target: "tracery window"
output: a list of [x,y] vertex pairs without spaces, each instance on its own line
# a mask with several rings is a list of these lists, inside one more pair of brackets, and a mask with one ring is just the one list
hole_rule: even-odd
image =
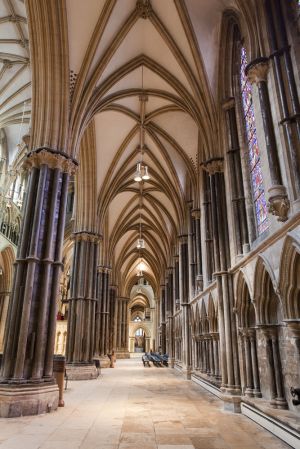
[[247,60],[246,49],[242,46],[240,57],[240,84],[241,90],[243,111],[249,155],[249,163],[250,177],[255,213],[257,229],[259,235],[263,233],[269,226],[267,205],[263,181],[260,153],[258,145],[253,103],[251,85],[245,74],[245,69],[247,65]]

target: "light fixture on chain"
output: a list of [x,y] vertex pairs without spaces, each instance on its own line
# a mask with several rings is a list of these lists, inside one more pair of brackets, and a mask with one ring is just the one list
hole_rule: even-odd
[[[144,130],[145,115],[146,101],[148,101],[148,96],[144,92],[139,96],[140,106],[140,143],[139,147],[141,151],[140,160],[137,164],[135,173],[133,178],[135,182],[139,182],[146,181],[150,179],[149,170],[148,166],[143,164],[143,154],[145,150],[145,146],[144,142],[145,138],[145,128]],[[142,67],[142,92],[143,90],[143,65]]]
[[140,212],[139,221],[139,237],[137,241],[137,248],[140,250],[145,248],[145,242],[142,236],[142,223],[141,212],[143,204],[142,205],[143,193],[142,187],[143,188],[142,184],[141,183],[140,190],[140,199],[139,208]]

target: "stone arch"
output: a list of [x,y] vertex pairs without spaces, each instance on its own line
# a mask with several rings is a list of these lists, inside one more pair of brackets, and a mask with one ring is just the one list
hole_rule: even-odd
[[210,295],[209,294],[208,303],[208,313],[209,329],[210,333],[217,332],[218,330],[218,321],[215,307],[212,296]]
[[290,233],[286,238],[283,247],[280,260],[279,290],[281,293],[283,302],[284,318],[289,319],[300,319],[300,275],[299,277],[300,269],[300,240],[298,235]]
[[251,294],[250,296],[249,288],[243,273],[240,270],[238,278],[236,285],[235,298],[235,307],[237,314],[238,320],[238,324],[240,328],[245,328],[254,327],[257,321],[256,316],[254,305],[251,299]]
[[204,300],[202,300],[200,314],[201,332],[203,334],[208,334],[209,332],[209,322],[206,308]]
[[146,337],[150,338],[151,336],[149,329],[148,330],[147,326],[140,322],[139,322],[135,324],[137,325],[133,325],[131,329],[131,333],[130,337],[132,338],[134,337],[137,330],[141,328],[144,332]]
[[266,259],[261,256],[259,256],[255,269],[254,282],[255,288],[254,293],[256,313],[258,324],[279,324],[283,318],[282,302],[279,293],[278,287],[274,273],[270,265]]

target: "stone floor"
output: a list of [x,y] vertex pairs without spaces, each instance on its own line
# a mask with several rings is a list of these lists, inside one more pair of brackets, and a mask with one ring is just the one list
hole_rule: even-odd
[[242,415],[233,415],[222,410],[222,403],[216,398],[191,382],[183,380],[180,374],[173,370],[165,368],[143,368],[141,361],[136,359],[118,361],[115,369],[103,369],[103,376],[96,380],[71,382],[65,395],[66,406],[51,414],[47,415],[6,420],[0,418],[0,449],[155,449],[281,449],[290,447]]

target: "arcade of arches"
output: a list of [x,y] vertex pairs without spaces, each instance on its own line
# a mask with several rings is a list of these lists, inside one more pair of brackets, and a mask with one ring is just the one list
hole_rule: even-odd
[[66,369],[70,381],[96,378],[95,360],[100,360],[101,367],[109,367],[109,355],[113,350],[118,361],[152,350],[169,355],[169,370],[175,369],[195,387],[195,382],[219,398],[228,412],[242,412],[269,429],[295,447],[299,446],[300,382],[300,51],[300,8],[298,0],[54,0],[0,0],[0,361],[0,417],[40,414],[58,407],[58,390],[53,378],[53,355],[60,354],[66,356]]

